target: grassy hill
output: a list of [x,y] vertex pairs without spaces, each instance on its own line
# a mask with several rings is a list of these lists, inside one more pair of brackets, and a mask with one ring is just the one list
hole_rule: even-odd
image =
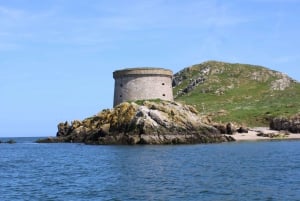
[[192,105],[196,107],[202,114],[210,116],[215,122],[234,122],[250,126],[263,126],[268,125],[271,118],[279,116],[290,116],[300,112],[300,83],[281,73],[261,66],[248,65],[244,64],[236,64],[213,61],[209,61],[186,68],[174,75],[173,84],[173,88],[176,101]]

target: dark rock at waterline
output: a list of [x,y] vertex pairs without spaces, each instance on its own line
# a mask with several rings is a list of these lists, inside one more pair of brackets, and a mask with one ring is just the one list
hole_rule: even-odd
[[220,130],[218,131],[222,134],[227,134],[227,130],[225,125],[221,124],[214,124],[216,125],[212,125],[218,130]]
[[236,131],[236,129],[232,123],[228,123],[226,126],[226,133],[230,135],[234,134]]
[[248,129],[243,127],[241,127],[236,130],[238,133],[248,133]]
[[4,142],[0,140],[0,144],[3,143],[11,144],[15,144],[17,142],[15,140],[11,139],[8,140]]
[[300,114],[298,114],[290,118],[281,117],[273,118],[270,122],[270,129],[275,130],[284,130],[288,131],[292,133],[300,133]]

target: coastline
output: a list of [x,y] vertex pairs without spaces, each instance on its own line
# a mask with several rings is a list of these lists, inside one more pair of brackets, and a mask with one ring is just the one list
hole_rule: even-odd
[[[300,140],[300,133],[292,133],[287,131],[281,130],[282,131],[272,130],[267,127],[255,127],[253,128],[249,128],[248,133],[239,133],[235,132],[234,134],[222,134],[228,139],[232,139],[231,143],[232,142],[239,142],[264,141],[285,140]],[[56,142],[55,137],[49,137],[44,139],[40,139],[35,142],[42,143],[61,143],[64,141],[57,141]],[[193,144],[195,143],[190,143]],[[116,145],[118,144],[113,144]]]
[[235,141],[239,142],[240,141],[252,141],[271,140],[300,140],[300,133],[292,133],[285,131],[270,130],[268,127],[256,127],[254,128],[250,128],[248,132],[249,133],[236,133],[232,135],[225,135],[232,137]]

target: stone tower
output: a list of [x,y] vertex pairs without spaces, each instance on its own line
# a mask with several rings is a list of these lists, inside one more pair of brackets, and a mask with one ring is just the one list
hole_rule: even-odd
[[125,101],[130,101],[152,99],[159,99],[173,101],[172,78],[173,74],[171,70],[160,68],[126,68],[128,69],[118,70],[112,73],[115,80],[114,99],[114,106],[115,106]]

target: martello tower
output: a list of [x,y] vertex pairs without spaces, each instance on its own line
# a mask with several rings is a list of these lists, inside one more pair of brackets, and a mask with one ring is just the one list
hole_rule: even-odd
[[125,101],[130,101],[152,99],[159,99],[173,101],[172,78],[173,74],[171,70],[160,68],[126,68],[128,69],[118,70],[112,73],[115,80],[114,99],[114,106],[115,106]]

